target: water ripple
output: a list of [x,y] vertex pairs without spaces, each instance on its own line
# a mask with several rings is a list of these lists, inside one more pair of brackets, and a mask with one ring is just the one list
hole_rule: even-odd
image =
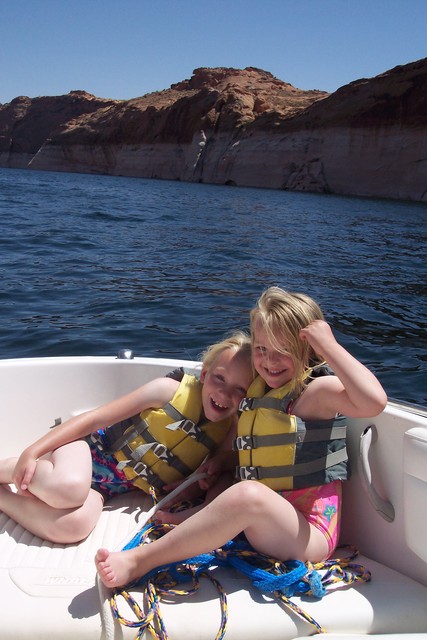
[[426,318],[426,206],[417,204],[251,189],[234,189],[204,185],[110,177],[11,170],[0,170],[0,261],[2,314],[0,320],[1,357],[114,353],[121,347],[131,347],[137,354],[197,357],[206,345],[233,328],[248,325],[248,312],[263,289],[272,284],[307,292],[319,301],[341,342],[376,372],[391,396],[426,404],[425,384],[427,365]]

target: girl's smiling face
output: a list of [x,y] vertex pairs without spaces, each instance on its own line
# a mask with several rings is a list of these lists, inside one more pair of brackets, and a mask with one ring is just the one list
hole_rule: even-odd
[[295,374],[295,369],[292,357],[287,353],[279,351],[272,345],[267,333],[260,322],[255,322],[253,333],[253,361],[254,367],[257,372],[264,380],[269,387],[274,388],[280,387],[292,380]]
[[200,380],[203,384],[202,395],[203,408],[206,419],[215,422],[228,418],[237,413],[240,402],[245,396],[248,388],[253,379],[253,372],[248,357],[230,348],[220,353],[209,368],[203,369]]

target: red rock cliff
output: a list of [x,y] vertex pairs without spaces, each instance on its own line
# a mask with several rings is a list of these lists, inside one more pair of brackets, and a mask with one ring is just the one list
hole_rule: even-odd
[[83,92],[76,92],[57,98],[19,98],[0,108],[0,165],[149,177],[275,188],[411,199],[426,201],[427,115],[427,58],[389,71],[375,78],[358,80],[329,95],[320,91],[302,91],[264,71],[251,67],[241,70],[225,68],[195,70],[191,78],[175,84],[171,88],[127,101],[100,100]]
[[55,132],[60,131],[63,125],[84,114],[92,113],[107,105],[114,104],[114,101],[100,99],[84,91],[73,91],[66,95],[55,97],[40,97],[31,99],[25,96],[16,97],[11,103],[0,105],[0,166],[19,167],[26,167],[40,148]]

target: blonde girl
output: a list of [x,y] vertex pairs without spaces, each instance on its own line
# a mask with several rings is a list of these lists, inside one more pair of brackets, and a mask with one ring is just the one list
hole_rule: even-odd
[[[92,531],[101,513],[105,499],[115,494],[133,489],[135,484],[119,469],[116,457],[89,445],[87,435],[97,432],[97,438],[108,438],[110,428],[116,433],[122,422],[143,412],[160,409],[173,400],[176,394],[181,393],[184,373],[156,379],[128,394],[105,405],[72,418],[47,433],[24,450],[18,458],[8,458],[0,462],[0,510],[37,536],[58,543],[72,543],[80,541]],[[222,423],[229,428],[235,418],[239,404],[253,378],[250,338],[245,334],[239,332],[209,348],[204,356],[200,380],[189,381],[202,408],[201,422]],[[10,491],[9,484],[14,484],[17,491]]]
[[[341,479],[332,479],[323,484],[285,491],[273,489],[260,481],[244,480],[230,486],[202,509],[192,515],[157,541],[134,549],[113,553],[100,548],[95,560],[100,577],[107,587],[115,587],[128,583],[160,565],[174,562],[209,551],[220,546],[242,532],[256,550],[284,561],[291,559],[316,562],[326,558],[332,553],[338,537],[341,497]],[[339,414],[354,417],[368,417],[377,415],[384,409],[387,399],[382,386],[374,375],[337,342],[318,305],[306,295],[287,292],[277,287],[272,287],[263,293],[251,314],[253,365],[259,377],[253,384],[264,385],[266,395],[271,390],[285,389],[286,405],[283,410],[305,421],[332,420]],[[335,375],[311,376],[314,366],[326,361]]]

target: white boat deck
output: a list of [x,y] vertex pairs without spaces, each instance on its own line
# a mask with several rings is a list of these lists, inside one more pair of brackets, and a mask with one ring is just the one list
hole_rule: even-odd
[[[345,485],[345,506],[342,541],[356,545],[362,554],[354,561],[372,572],[372,582],[347,585],[334,584],[321,600],[298,596],[291,599],[315,619],[327,632],[325,638],[359,640],[361,636],[381,634],[381,640],[398,639],[427,640],[427,418],[390,406],[380,418],[353,423],[350,451],[353,462],[353,478]],[[151,499],[136,491],[108,502],[97,526],[87,539],[78,545],[53,545],[34,536],[0,513],[0,640],[68,640],[125,640],[136,637],[136,629],[126,628],[104,614],[102,597],[97,586],[93,557],[99,547],[117,548],[126,540],[151,506]],[[5,456],[18,451],[55,419],[89,408],[144,382],[148,375],[142,363],[93,361],[84,368],[70,363],[50,367],[46,361],[24,367],[20,361],[0,363],[0,389],[19,389],[15,396],[7,394],[0,405],[0,424],[4,432]],[[309,623],[251,586],[248,580],[232,569],[213,569],[228,598],[228,620],[225,640],[289,640],[313,635],[316,631]],[[175,596],[162,603],[161,609],[170,640],[213,640],[221,624],[218,592],[208,580],[203,580],[201,589],[193,596]],[[370,453],[373,478],[382,495],[393,503],[396,518],[389,523],[375,511],[362,487],[357,461],[358,440],[365,427],[375,422],[378,438]],[[176,364],[167,362],[154,373],[158,375]],[[22,413],[23,404],[35,410]],[[79,398],[78,406],[71,401]]]

